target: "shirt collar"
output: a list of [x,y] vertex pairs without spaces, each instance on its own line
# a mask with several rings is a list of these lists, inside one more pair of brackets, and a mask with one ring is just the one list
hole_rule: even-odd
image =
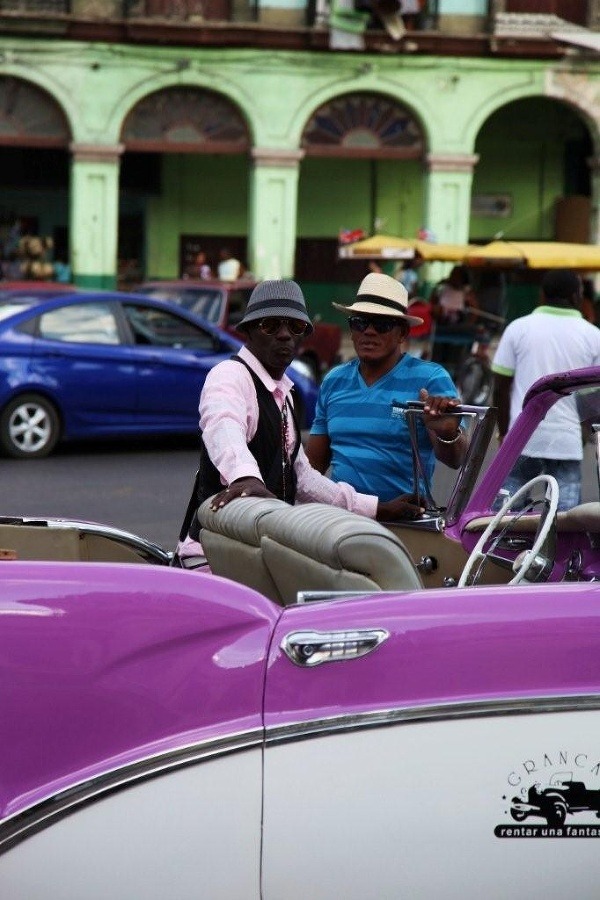
[[238,356],[247,364],[271,393],[274,393],[278,390],[282,396],[286,396],[293,386],[293,382],[285,373],[279,381],[272,378],[271,376],[253,353],[244,346],[238,352]]
[[582,318],[582,314],[579,310],[572,308],[558,307],[546,305],[542,305],[535,308],[533,312],[538,313],[551,314],[561,316],[570,316]]

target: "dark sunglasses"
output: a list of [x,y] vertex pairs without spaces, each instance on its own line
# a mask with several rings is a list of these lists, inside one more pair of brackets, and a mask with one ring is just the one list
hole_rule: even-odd
[[349,327],[352,331],[365,332],[368,327],[372,326],[378,334],[388,333],[401,324],[401,320],[391,317],[377,316],[355,315],[348,318]]
[[283,317],[268,317],[258,321],[258,327],[261,332],[267,335],[272,336],[279,332],[284,324],[293,336],[300,336],[305,334],[308,327],[306,323],[298,319]]

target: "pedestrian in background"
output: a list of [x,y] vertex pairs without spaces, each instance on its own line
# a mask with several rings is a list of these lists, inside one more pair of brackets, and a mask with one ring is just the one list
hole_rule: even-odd
[[[541,285],[541,304],[531,314],[516,319],[507,326],[500,340],[492,365],[495,376],[494,403],[498,409],[498,435],[501,442],[521,411],[525,394],[535,381],[548,374],[592,366],[600,365],[600,331],[581,316],[582,282],[576,273],[568,269],[549,270],[544,276]],[[540,474],[554,475],[560,488],[559,509],[568,509],[581,503],[581,464],[583,448],[580,420],[575,397],[566,397],[553,406],[530,439],[503,486],[503,492],[512,495],[529,480]]]
[[219,280],[224,281],[233,281],[241,277],[243,271],[243,267],[240,261],[235,258],[226,246],[219,251],[218,276]]
[[196,255],[193,262],[189,267],[185,277],[203,280],[208,280],[212,278],[212,270],[208,262],[206,254],[204,251],[199,251]]
[[403,267],[396,277],[399,282],[404,285],[407,291],[409,301],[416,297],[418,291],[419,279],[418,269],[421,265],[423,261],[421,255],[417,252],[413,258],[406,261]]

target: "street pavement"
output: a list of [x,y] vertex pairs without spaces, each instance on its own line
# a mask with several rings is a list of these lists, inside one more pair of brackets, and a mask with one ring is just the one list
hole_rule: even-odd
[[2,515],[33,515],[83,519],[116,526],[152,540],[170,550],[175,546],[183,515],[188,502],[198,461],[196,440],[172,439],[132,443],[124,446],[123,442],[90,446],[81,444],[64,447],[47,459],[24,461],[0,459],[1,498],[0,511]]
[[[50,516],[82,519],[116,526],[152,540],[169,550],[175,546],[184,512],[188,502],[198,459],[195,438],[129,442],[66,446],[47,459],[28,461],[0,459],[0,515]],[[583,500],[599,499],[593,445],[586,444],[583,474]],[[434,479],[434,496],[440,503],[446,499],[455,475],[445,467],[439,466]],[[486,468],[497,449],[493,441],[484,464]]]

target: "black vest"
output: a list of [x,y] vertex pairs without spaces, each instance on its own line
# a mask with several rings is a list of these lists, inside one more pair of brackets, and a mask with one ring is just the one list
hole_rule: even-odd
[[[284,496],[282,424],[282,414],[273,396],[260,379],[240,357],[235,356],[231,358],[244,365],[249,371],[255,386],[258,408],[258,423],[255,435],[248,443],[248,447],[256,461],[264,484],[275,496],[291,504],[295,502],[296,488],[296,477],[294,465],[300,446],[300,429],[291,404],[286,400],[287,410],[294,423],[297,438],[290,457],[290,464],[286,467],[285,492]],[[193,539],[198,540],[200,528],[196,511],[203,501],[221,491],[223,487],[219,472],[210,459],[201,436],[200,462],[190,506],[181,532],[183,540],[188,532]]]

